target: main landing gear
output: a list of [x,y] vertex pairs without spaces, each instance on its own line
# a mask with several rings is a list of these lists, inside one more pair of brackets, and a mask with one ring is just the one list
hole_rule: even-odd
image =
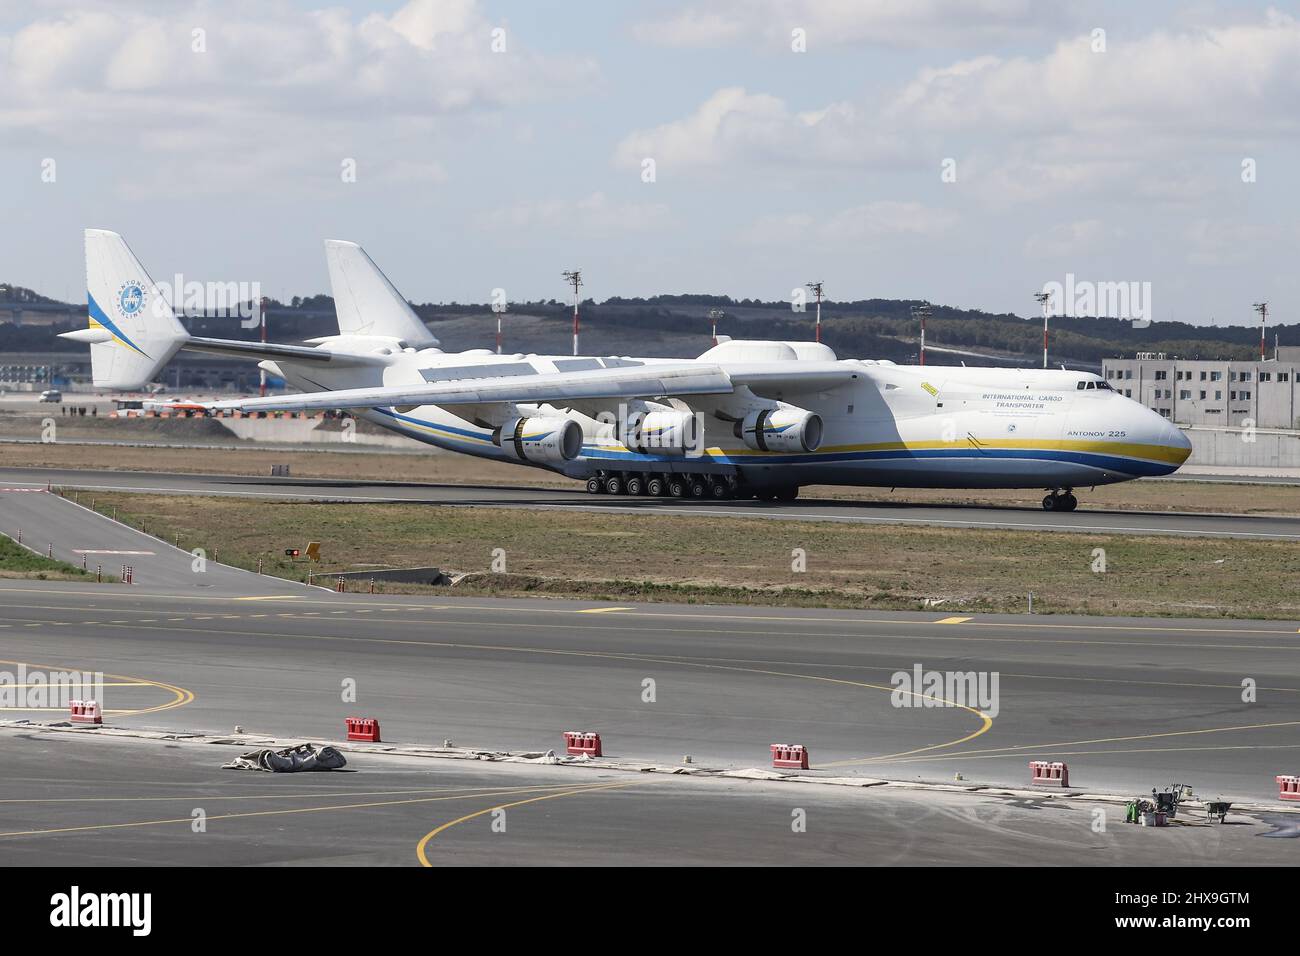
[[635,496],[687,498],[706,498],[721,500],[737,497],[738,483],[733,476],[716,475],[613,473],[602,472],[587,478],[586,487],[588,493]]
[[1073,512],[1078,504],[1078,500],[1069,488],[1062,491],[1054,490],[1042,499],[1042,506],[1045,511]]

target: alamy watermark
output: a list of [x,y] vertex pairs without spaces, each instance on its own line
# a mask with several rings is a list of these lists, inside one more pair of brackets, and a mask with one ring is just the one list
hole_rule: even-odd
[[999,694],[1000,674],[996,671],[969,671],[965,672],[925,670],[922,664],[916,663],[911,671],[897,671],[891,677],[891,704],[897,708],[962,707],[978,711],[992,719],[996,718],[1000,709]]
[[260,282],[233,281],[225,282],[188,280],[178,272],[171,282],[157,282],[156,286],[160,294],[154,299],[153,306],[161,314],[169,305],[175,314],[189,317],[238,318],[242,328],[256,328],[261,320],[261,304],[263,299]]
[[73,700],[92,700],[103,704],[104,677],[103,672],[29,670],[25,664],[19,664],[16,671],[0,670],[0,708],[31,710],[49,709],[66,711]]
[[1041,292],[1047,296],[1045,307],[1048,316],[1119,318],[1130,321],[1133,328],[1147,328],[1153,319],[1152,286],[1151,281],[1094,281],[1077,279],[1074,273],[1067,273],[1064,282],[1050,281],[1043,285]]

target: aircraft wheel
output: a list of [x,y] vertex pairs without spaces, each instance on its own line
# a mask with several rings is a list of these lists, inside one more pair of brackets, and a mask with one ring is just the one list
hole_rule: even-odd
[[1050,512],[1058,510],[1059,502],[1058,496],[1053,493],[1044,497],[1042,501],[1042,506],[1044,510]]
[[606,492],[611,495],[620,495],[623,491],[623,481],[618,475],[607,477],[605,484]]
[[688,491],[685,481],[679,477],[675,477],[669,480],[668,487],[668,491],[671,496],[675,498],[680,498],[685,497]]
[[1077,508],[1078,500],[1074,494],[1068,492],[1062,496],[1060,502],[1061,510],[1072,512]]
[[691,497],[700,498],[705,497],[708,492],[708,487],[703,479],[698,477],[691,479],[690,490]]
[[660,497],[664,496],[667,490],[667,486],[663,478],[653,477],[648,480],[646,487],[646,492],[649,496],[656,497]]
[[793,486],[780,489],[776,495],[776,500],[781,501],[793,501],[797,498],[799,491],[798,486]]
[[599,476],[593,476],[587,479],[586,486],[587,492],[593,494],[601,494],[604,490],[604,482]]
[[638,476],[631,476],[626,483],[626,493],[630,496],[640,496],[645,493],[645,486],[643,480]]
[[726,499],[731,497],[731,489],[724,482],[716,482],[711,484],[710,491],[711,496],[715,499]]

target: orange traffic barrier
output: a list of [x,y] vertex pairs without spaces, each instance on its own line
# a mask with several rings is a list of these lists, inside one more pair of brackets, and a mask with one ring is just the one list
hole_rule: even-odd
[[569,755],[585,755],[593,757],[599,757],[603,756],[601,739],[599,733],[587,732],[564,732],[566,750]]
[[803,745],[778,744],[770,744],[773,767],[787,769],[809,769],[809,753]]

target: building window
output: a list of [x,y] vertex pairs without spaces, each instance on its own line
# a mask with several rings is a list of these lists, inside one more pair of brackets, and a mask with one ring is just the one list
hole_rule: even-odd
[[1130,398],[1132,397],[1131,393],[1131,389],[1125,389],[1124,392],[1125,397],[1129,397]]
[[1220,381],[1222,378],[1222,371],[1214,371],[1210,373],[1210,381]]
[[1158,408],[1158,413],[1164,417],[1168,418],[1172,415],[1170,409],[1166,408]]
[[1252,373],[1244,371],[1240,373],[1240,382],[1247,382],[1251,381]]
[[1132,370],[1130,369],[1125,371],[1124,375],[1125,379],[1132,379]]
[[1238,373],[1235,371],[1230,371],[1230,381],[1234,381],[1234,382],[1238,380]]
[[1191,394],[1190,390],[1180,389],[1178,394],[1179,400],[1190,400]]
[[1268,372],[1261,372],[1259,376],[1259,382],[1268,382],[1272,380],[1272,373]]
[[1234,390],[1235,391],[1230,391],[1230,401],[1236,401],[1238,396],[1238,392]]
[[1165,380],[1167,377],[1167,372],[1163,370],[1157,370],[1154,375],[1154,379],[1158,381]]
[[1215,390],[1215,401],[1222,401],[1222,390]]
[[1242,400],[1250,400],[1252,397],[1252,392],[1248,390],[1240,392]]
[[1207,378],[1207,371],[1200,371],[1200,380],[1204,382]]
[[1199,396],[1200,400],[1205,400],[1207,397],[1207,392],[1204,390],[1199,390]]
[[1289,382],[1289,373],[1279,372],[1277,381],[1282,382]]

